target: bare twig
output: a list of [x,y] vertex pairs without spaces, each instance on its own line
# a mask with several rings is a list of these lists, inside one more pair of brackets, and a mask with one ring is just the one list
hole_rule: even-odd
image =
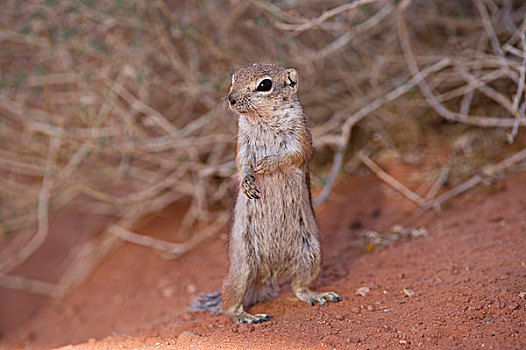
[[18,290],[39,294],[45,296],[52,296],[55,286],[56,285],[51,283],[34,279],[18,276],[6,275],[0,274],[0,287]]
[[450,172],[453,165],[452,162],[448,162],[447,164],[442,167],[438,176],[436,180],[428,192],[425,198],[426,201],[433,199],[444,184],[447,180]]
[[[429,103],[435,110],[440,115],[447,120],[465,123],[475,125],[482,127],[512,127],[517,123],[517,119],[506,118],[484,117],[462,115],[449,110],[441,103],[438,100],[425,80],[421,80],[418,85]],[[410,45],[407,30],[403,16],[403,11],[400,9],[398,16],[398,30],[402,49],[411,74],[415,75],[420,72]],[[518,122],[520,127],[526,125],[526,118],[521,118]],[[401,6],[399,7],[402,9],[405,7]]]
[[[464,115],[470,114],[469,113],[474,93],[474,89],[471,89],[465,93],[464,94],[463,98],[461,103],[459,112]],[[485,46],[487,41],[485,37],[481,37],[477,46],[477,54],[480,58],[481,54],[481,53]],[[475,72],[479,72],[481,68],[482,64],[482,60],[479,59],[476,61],[477,65],[475,68]],[[481,77],[481,84],[483,79]]]
[[166,119],[162,114],[146,104],[135,97],[126,89],[121,85],[112,81],[111,83],[108,79],[107,83],[114,93],[121,97],[134,109],[150,117],[158,126],[171,135],[175,135],[177,131],[175,127],[168,121]]
[[526,36],[523,30],[520,35],[521,41],[523,59],[519,70],[520,74],[518,87],[516,92],[513,98],[513,103],[512,107],[515,109],[518,109],[520,101],[524,91],[526,71]]
[[304,23],[307,22],[303,19],[292,15],[285,12],[278,6],[270,2],[258,0],[251,0],[250,2],[256,6],[266,10],[271,13],[276,17],[288,22],[293,23]]
[[111,250],[115,248],[122,242],[115,236],[108,231],[82,245],[76,253],[74,258],[68,266],[68,268],[60,278],[52,294],[56,298],[61,298],[67,294],[70,290],[84,281],[98,264],[102,261]]
[[416,212],[420,213],[430,208],[438,206],[448,200],[474,187],[486,178],[495,176],[495,175],[526,159],[526,148],[519,152],[518,152],[496,164],[486,166],[481,169],[480,173],[476,174],[466,181],[436,198],[423,204],[421,209]]
[[56,160],[61,141],[60,138],[51,137],[49,141],[49,148],[46,165],[46,168],[38,200],[38,229],[34,236],[14,255],[6,257],[0,262],[0,271],[3,273],[7,273],[11,271],[22,263],[38,249],[46,239],[48,233],[49,219],[49,208],[50,194],[53,184],[55,173]]
[[394,8],[389,1],[388,3],[381,8],[379,12],[362,23],[354,27],[352,31],[348,31],[329,44],[323,48],[319,50],[308,55],[308,57],[304,60],[317,60],[322,59],[343,48],[356,36],[363,32],[372,28],[378,25],[378,23],[388,16],[393,10]]
[[[526,37],[525,33],[526,27],[523,27],[520,35],[523,57],[522,63],[519,72],[520,72],[519,83],[515,94],[513,100],[512,108],[519,111],[520,114],[524,114],[524,111],[519,110],[519,104],[524,91],[524,87],[526,78]],[[518,132],[519,122],[518,118],[512,128],[512,129],[508,135],[508,142],[513,143],[516,136]],[[523,100],[526,102],[526,93]],[[526,18],[525,21],[526,24]]]
[[286,30],[291,30],[298,33],[317,27],[327,20],[343,12],[351,10],[362,5],[370,3],[380,1],[378,0],[356,0],[352,2],[345,4],[324,12],[322,15],[314,19],[309,20],[305,23],[299,24],[289,24],[281,23],[276,25],[278,28]]
[[477,85],[479,90],[484,94],[499,104],[511,114],[515,117],[516,121],[519,121],[525,117],[520,114],[519,110],[513,107],[511,101],[507,97],[488,86],[479,82],[475,77],[468,72],[462,69],[461,74],[468,81],[474,85]]
[[423,199],[417,194],[409,189],[391,176],[382,169],[375,163],[366,155],[361,151],[359,151],[357,156],[363,163],[381,179],[398,191],[406,197],[420,206],[424,204],[425,200]]
[[228,220],[228,214],[223,213],[211,224],[205,229],[195,233],[189,240],[183,243],[175,243],[166,241],[135,233],[120,226],[112,225],[109,230],[116,236],[128,242],[147,247],[152,248],[158,251],[169,254],[164,256],[174,258],[190,250],[200,242],[218,232]]
[[322,191],[316,198],[313,202],[314,207],[318,206],[325,201],[328,197],[332,189],[335,180],[341,168],[343,160],[345,149],[346,151],[346,146],[342,146],[344,147],[339,147],[335,154],[330,173],[327,177],[327,179]]
[[[347,148],[348,142],[351,132],[353,126],[362,119],[383,105],[394,100],[404,94],[417,84],[428,75],[434,72],[441,70],[449,64],[449,60],[446,58],[430,66],[423,70],[418,74],[414,76],[407,82],[401,86],[378,98],[363,107],[346,119],[342,126],[342,130],[340,135],[315,139],[315,146],[319,147],[324,144],[335,144],[339,147],[335,153],[332,167],[326,183],[320,195],[314,201],[314,205],[317,206],[324,202],[328,196],[334,183],[335,179],[341,168],[344,154]],[[348,112],[344,110],[338,113],[340,115]],[[337,118],[338,116],[333,117]]]
[[499,42],[496,34],[491,22],[490,18],[484,5],[481,0],[474,0],[476,6],[481,16],[483,24],[492,45],[494,52],[500,57],[504,56],[501,46]]

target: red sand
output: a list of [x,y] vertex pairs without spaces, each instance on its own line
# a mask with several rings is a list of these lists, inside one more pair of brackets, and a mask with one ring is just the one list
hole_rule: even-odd
[[[226,240],[224,234],[210,239],[177,260],[165,261],[150,249],[126,244],[114,251],[81,286],[59,303],[49,303],[30,321],[16,331],[4,334],[2,349],[24,348],[43,349],[86,342],[67,349],[330,349],[456,348],[513,349],[526,348],[526,172],[508,175],[498,192],[468,194],[456,199],[441,217],[429,212],[416,219],[408,216],[413,206],[373,176],[344,178],[331,196],[330,201],[317,209],[324,251],[324,270],[314,289],[333,290],[343,297],[342,303],[312,307],[295,299],[286,282],[278,299],[252,307],[251,312],[272,314],[275,320],[259,325],[234,325],[222,315],[185,312],[195,294],[218,290],[226,268]],[[425,227],[429,233],[428,237],[417,238],[369,253],[360,233],[367,229],[386,233],[394,223],[410,228]],[[149,221],[138,232],[168,239],[176,229],[177,208],[171,208]],[[371,291],[362,297],[354,292],[361,287],[369,287]]]

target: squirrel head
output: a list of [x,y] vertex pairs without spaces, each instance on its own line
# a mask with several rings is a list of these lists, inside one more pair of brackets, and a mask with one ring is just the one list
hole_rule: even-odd
[[228,97],[229,104],[231,109],[238,114],[266,116],[274,114],[280,109],[289,108],[297,93],[299,79],[297,71],[293,68],[287,69],[281,66],[273,64],[257,64],[241,69],[234,73],[232,77],[232,85]]

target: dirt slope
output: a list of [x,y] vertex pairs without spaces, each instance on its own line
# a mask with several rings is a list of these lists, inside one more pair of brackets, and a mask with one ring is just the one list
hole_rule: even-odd
[[[321,290],[334,290],[343,297],[343,302],[325,307],[311,307],[295,299],[288,285],[284,282],[279,298],[254,307],[250,311],[273,314],[275,320],[259,325],[232,325],[224,316],[184,312],[185,308],[197,293],[218,290],[226,267],[226,244],[224,236],[211,239],[176,261],[164,261],[149,249],[125,244],[113,253],[79,289],[59,303],[46,306],[36,317],[16,332],[5,336],[4,347],[41,349],[82,342],[87,343],[64,347],[70,349],[278,349],[456,348],[526,349],[526,172],[509,174],[497,193],[478,192],[461,197],[440,217],[430,213],[417,218],[408,217],[412,206],[372,176],[345,179],[340,183],[330,201],[317,210],[323,241],[325,261],[324,273],[314,287]],[[368,253],[366,242],[359,235],[365,230],[387,232],[394,223],[410,228],[425,227],[430,234]],[[166,238],[176,229],[173,218],[178,208],[172,208],[147,223],[139,232]],[[367,286],[370,291],[363,296],[356,294],[356,289]]]

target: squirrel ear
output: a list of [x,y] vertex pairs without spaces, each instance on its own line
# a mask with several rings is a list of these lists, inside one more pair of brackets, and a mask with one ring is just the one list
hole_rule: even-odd
[[297,71],[295,69],[291,68],[286,70],[286,76],[285,83],[288,87],[289,86],[295,90],[297,90],[298,81],[299,79]]

